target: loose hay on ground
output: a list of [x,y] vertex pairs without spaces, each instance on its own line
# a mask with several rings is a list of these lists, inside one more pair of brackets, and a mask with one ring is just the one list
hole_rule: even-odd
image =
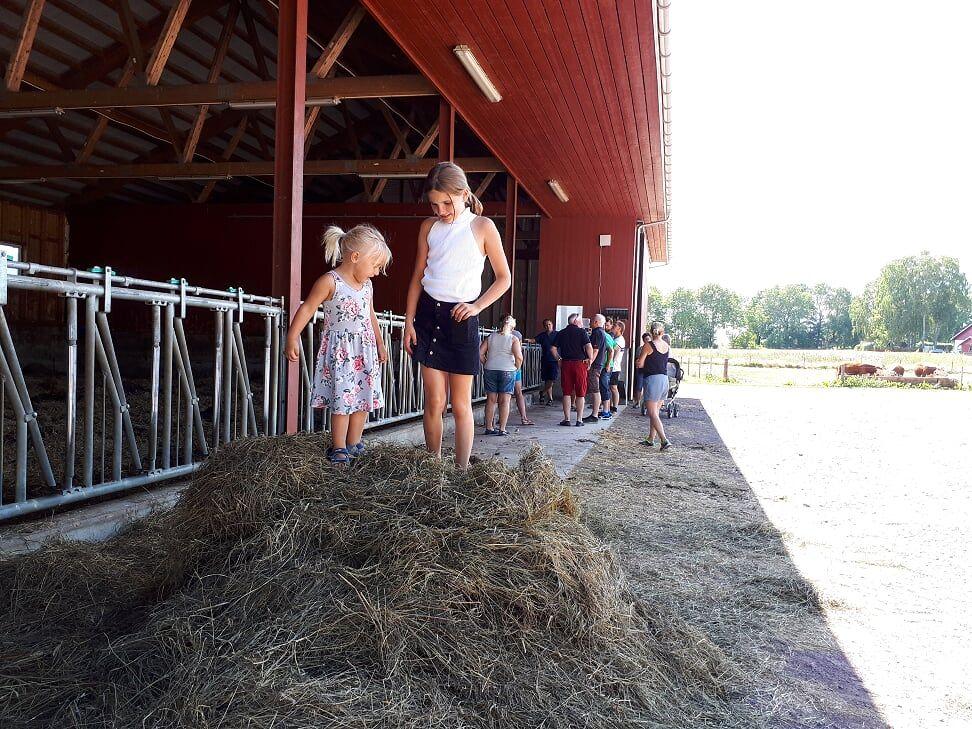
[[610,551],[578,520],[575,498],[536,449],[514,469],[489,460],[462,472],[415,449],[382,445],[345,470],[329,465],[319,436],[286,436],[242,441],[223,448],[208,461],[174,509],[150,517],[108,543],[88,545],[61,543],[0,566],[0,666],[0,725],[79,727],[656,727],[701,726],[718,715],[737,678],[720,649],[669,610],[640,602],[630,593]]

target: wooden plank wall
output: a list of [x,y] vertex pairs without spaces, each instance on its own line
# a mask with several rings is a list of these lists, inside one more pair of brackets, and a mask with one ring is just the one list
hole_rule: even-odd
[[[0,242],[22,245],[22,261],[57,266],[66,266],[68,246],[68,228],[65,215],[59,211],[25,205],[8,201],[0,201]],[[63,299],[54,295],[42,295],[10,290],[6,313],[9,318],[15,321],[42,324],[56,324],[63,320]]]

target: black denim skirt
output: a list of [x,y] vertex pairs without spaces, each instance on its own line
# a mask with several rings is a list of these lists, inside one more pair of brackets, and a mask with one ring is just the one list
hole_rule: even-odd
[[430,368],[455,374],[477,375],[480,369],[480,359],[479,316],[471,316],[461,322],[456,322],[450,314],[456,303],[436,301],[423,290],[418,303],[414,324],[417,340],[412,358]]

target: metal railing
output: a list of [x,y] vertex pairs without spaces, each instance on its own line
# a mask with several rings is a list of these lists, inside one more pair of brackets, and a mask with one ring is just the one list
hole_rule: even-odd
[[[183,278],[160,282],[117,275],[111,268],[84,271],[11,261],[0,259],[0,521],[186,475],[197,469],[212,449],[241,437],[278,434],[283,430],[287,369],[284,354],[288,323],[282,300],[231,289],[226,291],[190,286]],[[6,314],[7,294],[15,290],[27,297],[59,297],[64,299],[63,347],[46,380],[23,370],[21,355],[31,356],[31,346],[22,344],[19,353]],[[370,415],[366,427],[373,428],[421,416],[424,398],[420,369],[402,348],[403,316],[385,312],[377,314],[389,361],[381,368],[385,408]],[[320,311],[301,335],[299,423],[305,431],[323,431],[329,427],[329,413],[311,408],[311,386],[323,315]],[[523,388],[540,386],[540,350],[536,344],[524,344]],[[481,373],[474,378],[473,396],[476,402],[485,398]],[[129,326],[111,327],[113,312],[121,308]],[[12,445],[15,457],[6,458]]]

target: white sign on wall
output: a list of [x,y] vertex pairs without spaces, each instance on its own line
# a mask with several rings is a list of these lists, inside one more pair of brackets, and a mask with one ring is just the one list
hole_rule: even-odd
[[556,309],[556,329],[560,330],[564,328],[568,325],[568,318],[571,314],[576,313],[583,318],[583,306],[563,305],[558,305]]

